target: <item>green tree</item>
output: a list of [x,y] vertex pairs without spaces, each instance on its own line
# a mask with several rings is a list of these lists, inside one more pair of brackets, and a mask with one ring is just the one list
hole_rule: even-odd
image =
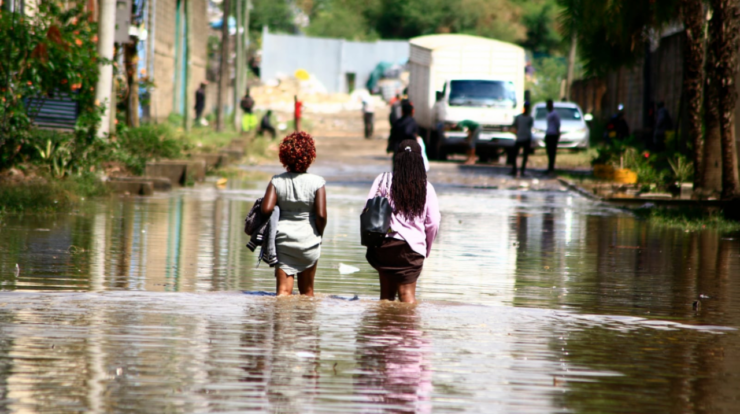
[[549,57],[547,58],[540,58],[534,59],[534,67],[535,71],[533,80],[527,82],[526,88],[530,90],[532,103],[542,102],[548,99],[558,100],[560,96],[561,83],[566,74],[566,62],[564,58],[555,58]]
[[559,12],[559,8],[555,0],[545,0],[543,1],[525,1],[520,4],[522,12],[522,23],[526,28],[526,39],[520,44],[537,55],[550,55],[559,53],[562,49],[562,40],[557,30],[557,17]]
[[78,103],[80,112],[76,127],[76,140],[71,146],[78,149],[92,140],[92,130],[100,119],[100,109],[94,102],[94,87],[98,78],[97,34],[97,24],[90,21],[89,14],[85,12],[85,1],[79,0],[61,6],[58,2],[39,2],[31,17],[7,11],[0,12],[0,66],[0,170],[13,165],[18,155],[27,150],[33,150],[35,144],[30,141],[33,114],[29,114],[24,102],[25,98],[45,99],[46,97],[64,95]]
[[294,23],[295,11],[292,7],[292,4],[285,0],[251,0],[252,8],[250,12],[250,19],[249,23],[250,31],[257,33],[261,33],[263,27],[266,26],[273,32],[290,33],[296,33],[296,28]]

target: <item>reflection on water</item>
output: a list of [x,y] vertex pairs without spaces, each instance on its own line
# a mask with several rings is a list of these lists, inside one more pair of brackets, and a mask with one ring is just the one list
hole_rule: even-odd
[[408,412],[427,413],[431,412],[432,377],[431,368],[431,342],[421,328],[421,321],[415,307],[400,304],[394,305],[382,303],[369,308],[363,316],[357,331],[357,354],[356,359],[359,366],[359,372],[355,374],[354,385],[358,394],[371,396],[368,401],[390,412]]
[[[0,411],[5,412],[165,412],[241,411],[318,412],[635,412],[731,413],[739,411],[740,367],[740,235],[687,232],[651,227],[630,216],[567,193],[549,193],[438,188],[443,216],[441,233],[419,281],[419,307],[378,303],[377,276],[366,262],[356,229],[366,187],[329,185],[329,219],[316,283],[319,299],[254,297],[240,294],[239,290],[274,291],[273,271],[248,252],[241,224],[254,199],[261,195],[265,183],[242,182],[223,192],[204,187],[151,197],[92,201],[74,214],[40,217],[4,217],[0,229],[0,333]],[[329,294],[358,294],[363,300],[352,302],[330,299]],[[348,276],[338,273],[339,262],[362,269]]]

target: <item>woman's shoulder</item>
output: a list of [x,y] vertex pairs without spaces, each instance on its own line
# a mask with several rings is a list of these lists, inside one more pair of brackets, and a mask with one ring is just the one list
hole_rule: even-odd
[[317,189],[325,185],[326,181],[323,177],[315,174],[309,173],[303,173],[305,174],[301,174],[301,179],[305,181],[307,183],[313,186]]

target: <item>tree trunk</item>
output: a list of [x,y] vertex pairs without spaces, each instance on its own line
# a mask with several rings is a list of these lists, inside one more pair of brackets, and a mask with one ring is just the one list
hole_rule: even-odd
[[138,110],[139,106],[138,81],[138,66],[137,41],[133,39],[130,43],[123,45],[128,95],[126,105],[126,122],[129,127],[138,127],[140,123]]
[[702,105],[702,85],[704,81],[704,74],[703,67],[705,46],[704,10],[701,2],[696,0],[682,0],[681,5],[682,16],[685,29],[685,36],[683,44],[684,71],[683,78],[683,94],[686,100],[686,119],[687,131],[693,147],[694,177],[694,190],[700,193],[703,180],[702,175],[703,171],[702,164],[702,119],[701,115]]
[[702,174],[701,192],[694,191],[701,197],[720,197],[722,188],[721,129],[720,125],[719,94],[720,87],[717,66],[718,39],[721,39],[721,25],[716,15],[710,21],[705,70],[704,108],[705,134],[702,165]]
[[228,85],[230,80],[229,61],[229,37],[228,18],[230,10],[230,0],[223,0],[222,6],[223,8],[222,29],[221,50],[221,56],[219,72],[219,81],[217,101],[217,117],[216,130],[221,133],[225,127],[224,116],[224,109],[226,102]]
[[572,36],[570,49],[567,64],[567,73],[565,91],[563,96],[567,101],[571,101],[571,90],[574,77],[575,66],[577,53],[577,34],[574,29]]
[[734,115],[737,98],[736,82],[739,48],[738,33],[740,29],[739,18],[740,9],[736,0],[712,0],[713,14],[712,21],[716,19],[717,35],[715,50],[717,60],[716,71],[716,78],[719,84],[719,107],[721,138],[722,164],[722,198],[733,198],[739,196],[735,142],[735,119]]
[[243,42],[243,37],[239,29],[243,27],[243,15],[242,10],[243,4],[242,0],[235,0],[235,12],[237,32],[235,38],[235,79],[233,91],[234,122],[234,126],[237,132],[241,130],[241,118],[242,112],[239,106],[240,99],[243,87],[241,74],[244,69]]

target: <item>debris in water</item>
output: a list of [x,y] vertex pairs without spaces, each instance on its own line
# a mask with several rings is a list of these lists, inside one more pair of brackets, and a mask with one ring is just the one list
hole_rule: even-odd
[[340,274],[349,274],[354,273],[360,271],[360,269],[353,266],[348,265],[341,263],[340,263],[338,268]]

